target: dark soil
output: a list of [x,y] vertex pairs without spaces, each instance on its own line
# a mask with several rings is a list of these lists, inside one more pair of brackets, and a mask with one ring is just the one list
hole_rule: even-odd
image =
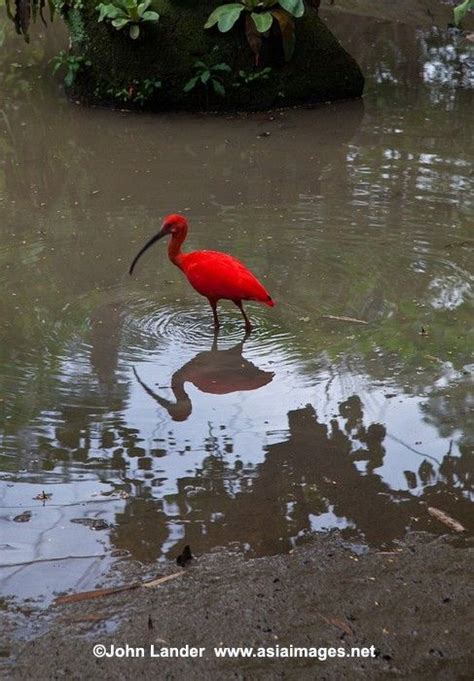
[[[182,576],[154,589],[139,589],[91,601],[50,608],[55,620],[46,634],[28,641],[18,639],[11,630],[9,642],[1,647],[6,656],[4,672],[9,679],[37,678],[110,679],[146,678],[251,679],[355,679],[471,679],[473,669],[471,612],[472,594],[470,579],[474,549],[469,546],[456,546],[451,537],[434,538],[424,533],[412,534],[394,552],[371,551],[361,556],[335,536],[319,536],[290,554],[246,561],[238,554],[220,551],[191,562]],[[290,646],[350,648],[375,646],[376,659],[215,659],[213,647],[220,644],[234,646]],[[145,658],[96,659],[91,652],[95,643],[141,646],[145,648]],[[202,658],[149,658],[149,647],[193,645],[207,648]]]

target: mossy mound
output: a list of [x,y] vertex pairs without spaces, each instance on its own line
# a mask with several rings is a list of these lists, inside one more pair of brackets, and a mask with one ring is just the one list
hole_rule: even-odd
[[[255,59],[246,38],[242,20],[228,33],[220,33],[217,28],[203,29],[207,17],[220,3],[215,0],[153,0],[152,9],[160,14],[159,23],[143,23],[139,38],[132,40],[127,29],[117,30],[107,21],[98,23],[97,0],[83,0],[81,9],[70,10],[66,18],[71,35],[72,53],[81,57],[82,66],[75,81],[72,94],[83,101],[126,107],[137,106],[153,110],[168,109],[203,110],[261,110],[274,107],[358,97],[362,94],[364,79],[356,62],[339,44],[312,7],[307,6],[304,16],[296,21],[296,48],[291,60],[285,64],[278,28],[273,28],[269,37],[264,39],[259,66],[255,67]],[[215,73],[226,94],[216,92],[211,83],[204,85],[199,83],[189,92],[184,91],[185,84],[196,74],[195,61],[201,61],[208,65],[227,64],[231,70]],[[267,70],[260,78],[254,74]]]

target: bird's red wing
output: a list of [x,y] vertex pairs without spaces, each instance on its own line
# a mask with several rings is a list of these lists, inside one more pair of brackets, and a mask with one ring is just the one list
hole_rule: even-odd
[[273,305],[272,299],[266,290],[256,277],[237,259],[227,254],[213,251],[199,251],[183,255],[182,268],[193,288],[205,297],[213,299],[248,300],[254,300]]

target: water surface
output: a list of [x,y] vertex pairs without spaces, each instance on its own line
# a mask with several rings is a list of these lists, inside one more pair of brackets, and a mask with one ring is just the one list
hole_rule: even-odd
[[[390,547],[410,528],[442,533],[447,529],[427,513],[428,505],[446,511],[472,532],[473,412],[472,218],[472,63],[468,42],[458,35],[358,20],[357,28],[338,17],[333,29],[361,63],[368,79],[365,99],[305,110],[225,118],[179,115],[150,116],[82,108],[66,100],[58,84],[49,75],[48,59],[62,47],[63,37],[54,33],[28,47],[9,34],[1,54],[0,161],[0,466],[1,594],[47,600],[58,590],[93,588],[115,560],[173,560],[187,542],[198,555],[233,542],[250,556],[284,552],[313,534],[338,528],[349,543]],[[275,309],[247,305],[257,329],[245,340],[241,316],[231,304],[221,305],[222,330],[215,340],[208,306],[168,261],[163,241],[142,259],[132,280],[126,272],[132,257],[168,212],[183,212],[190,220],[189,248],[226,249],[246,262],[262,279],[277,302]],[[13,520],[28,510],[32,517],[24,523]],[[365,323],[330,318],[350,317]]]

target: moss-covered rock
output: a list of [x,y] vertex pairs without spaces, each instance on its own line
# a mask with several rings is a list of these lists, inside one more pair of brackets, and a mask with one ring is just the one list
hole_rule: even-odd
[[[79,73],[74,86],[74,96],[90,103],[104,103],[119,106],[143,106],[150,109],[226,110],[241,109],[259,109],[356,97],[362,94],[364,80],[357,63],[339,44],[312,7],[307,6],[304,17],[296,20],[296,49],[290,62],[285,64],[278,30],[274,27],[269,37],[264,39],[259,67],[255,67],[255,59],[247,42],[242,21],[225,35],[216,28],[204,30],[204,24],[211,11],[220,3],[216,0],[153,0],[152,9],[160,13],[159,23],[144,23],[138,39],[132,40],[127,29],[117,30],[107,21],[98,23],[97,0],[82,0],[79,19],[77,10],[66,15],[71,35],[72,52],[83,57],[88,66]],[[199,60],[211,66],[223,62],[232,70],[214,73],[225,90],[225,96],[216,92],[209,82],[207,86],[200,83],[189,92],[184,91],[185,84],[196,74],[194,63]],[[267,68],[263,76],[251,79],[257,72]]]

